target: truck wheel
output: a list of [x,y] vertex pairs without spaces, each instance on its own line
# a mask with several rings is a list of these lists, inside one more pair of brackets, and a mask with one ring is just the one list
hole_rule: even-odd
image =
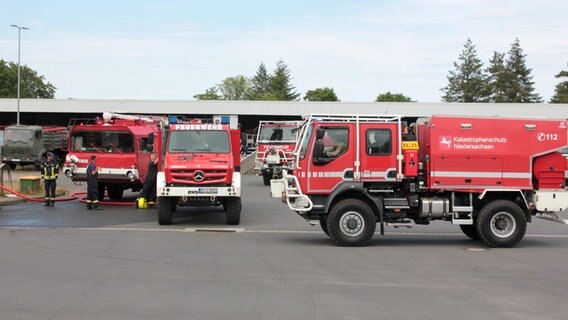
[[263,179],[264,185],[270,185],[270,182],[272,177],[270,173],[268,172],[264,172],[263,175]]
[[475,225],[460,225],[460,228],[464,234],[468,237],[473,240],[480,240],[480,238],[479,234]]
[[507,200],[496,200],[485,205],[479,213],[476,223],[476,227],[480,237],[485,243],[492,247],[512,247],[522,239],[526,231],[527,223],[526,216],[519,206],[512,202]]
[[341,246],[365,246],[372,237],[376,228],[376,217],[370,207],[363,201],[356,199],[344,199],[333,206],[327,217],[327,228],[331,239]]
[[161,225],[168,225],[172,224],[173,217],[172,208],[172,202],[170,198],[164,197],[162,197],[157,199],[158,215],[158,223]]
[[240,222],[240,215],[242,207],[241,198],[233,197],[229,198],[227,198],[226,203],[226,224],[231,225],[238,225]]
[[329,236],[329,234],[327,226],[327,221],[326,216],[320,216],[319,221],[320,221],[320,225],[325,234]]
[[121,186],[117,185],[110,185],[106,188],[108,189],[108,194],[110,199],[115,200],[121,200],[123,196],[124,190]]
[[105,196],[106,184],[103,184],[99,183],[98,186],[98,199],[99,201],[103,201]]

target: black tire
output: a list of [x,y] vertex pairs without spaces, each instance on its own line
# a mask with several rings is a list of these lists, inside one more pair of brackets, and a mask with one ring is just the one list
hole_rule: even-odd
[[270,173],[268,172],[264,172],[263,175],[263,181],[264,185],[268,186],[269,184],[270,186],[270,182],[272,177]]
[[172,199],[171,199],[167,197],[161,197],[157,199],[158,221],[159,225],[168,225],[172,224],[173,219],[172,204]]
[[480,238],[479,234],[475,225],[460,225],[460,228],[465,235],[471,239],[476,241],[480,240]]
[[327,217],[325,216],[320,216],[319,220],[320,222],[320,226],[324,232],[325,234],[329,236],[329,234],[327,226]]
[[124,190],[121,185],[108,185],[107,190],[108,188],[108,195],[110,199],[115,200],[121,200],[123,196]]
[[227,200],[225,199],[221,199],[220,202],[224,212],[227,212]]
[[103,184],[99,183],[98,186],[98,199],[99,201],[103,201],[105,196],[106,184]]
[[238,225],[240,222],[240,216],[242,207],[241,198],[235,197],[230,197],[232,198],[227,198],[226,203],[226,224],[231,225]]
[[476,227],[481,240],[491,247],[512,247],[524,237],[527,225],[527,219],[521,208],[516,204],[507,200],[497,200],[489,203],[483,207],[480,211],[476,221]]
[[363,201],[356,199],[344,199],[335,204],[330,211],[327,217],[327,229],[332,240],[341,246],[365,246],[372,237],[376,228],[376,217],[370,207]]

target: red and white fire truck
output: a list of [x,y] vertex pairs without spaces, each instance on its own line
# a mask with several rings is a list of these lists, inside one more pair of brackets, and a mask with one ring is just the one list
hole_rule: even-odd
[[260,121],[257,136],[257,152],[255,160],[255,170],[258,175],[262,175],[264,184],[269,186],[271,178],[282,178],[282,170],[286,170],[290,173],[290,166],[292,163],[292,153],[295,147],[298,133],[298,127],[302,121]]
[[226,223],[230,225],[236,225],[240,223],[241,204],[240,146],[240,134],[236,116],[216,116],[208,123],[199,119],[183,121],[174,116],[170,116],[168,122],[163,131],[163,167],[159,170],[157,180],[157,196],[158,218],[159,224],[172,224],[173,214],[177,206],[204,205],[222,206],[226,213]]
[[473,239],[480,239],[492,247],[511,247],[523,238],[527,225],[534,216],[567,224],[562,212],[568,207],[568,192],[566,188],[567,161],[558,150],[568,147],[567,120],[435,116],[417,119],[415,123],[405,127],[402,116],[346,115],[309,115],[304,121],[296,148],[293,176],[285,173],[283,179],[270,181],[272,197],[280,197],[294,211],[313,224],[319,222],[323,230],[338,244],[344,246],[363,246],[372,238],[378,222],[383,235],[385,225],[408,226],[414,224],[428,224],[433,220],[444,220],[460,226],[464,234]]
[[127,115],[105,112],[102,119],[72,119],[69,136],[69,149],[63,169],[64,174],[74,181],[86,181],[86,170],[92,155],[96,156],[99,169],[99,200],[103,200],[106,190],[110,199],[122,199],[124,190],[131,189],[137,191],[141,190],[150,159],[150,153],[153,149],[148,140],[150,135],[158,134],[159,117]]

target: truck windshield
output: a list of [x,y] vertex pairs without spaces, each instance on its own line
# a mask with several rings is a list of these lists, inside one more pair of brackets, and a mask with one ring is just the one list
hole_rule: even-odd
[[134,142],[133,135],[128,131],[74,131],[71,135],[71,143],[70,150],[76,152],[114,153],[134,153]]
[[297,130],[295,126],[263,126],[260,131],[258,142],[275,142],[273,141],[282,142],[296,142],[296,130]]
[[33,130],[15,129],[6,129],[4,132],[4,140],[7,141],[12,141],[16,142],[18,141],[25,142],[32,141],[33,139],[34,134]]
[[230,151],[229,137],[227,131],[197,130],[189,130],[187,131],[171,131],[169,135],[168,148],[168,152],[173,153],[229,153]]

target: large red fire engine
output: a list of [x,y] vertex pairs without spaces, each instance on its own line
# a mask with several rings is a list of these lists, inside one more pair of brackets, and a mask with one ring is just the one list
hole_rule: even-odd
[[460,226],[465,235],[473,239],[480,239],[492,247],[511,247],[522,239],[532,216],[568,223],[560,213],[568,207],[568,193],[566,183],[567,161],[558,151],[568,146],[567,120],[527,119],[435,116],[420,119],[407,127],[400,116],[311,115],[304,121],[295,151],[294,175],[285,173],[283,179],[270,181],[272,197],[281,197],[291,209],[312,223],[319,222],[322,228],[337,244],[345,246],[364,246],[373,236],[378,222],[384,235],[384,225],[411,226],[413,222],[417,224],[428,224],[432,220],[444,220]]
[[290,166],[292,162],[292,154],[297,140],[298,128],[300,121],[260,121],[257,136],[257,152],[255,160],[255,170],[258,175],[262,175],[264,184],[269,186],[271,178],[282,178],[282,170],[288,170],[290,173]]
[[163,137],[163,168],[158,172],[157,183],[157,195],[158,217],[159,224],[171,224],[173,219],[173,213],[178,206],[195,205],[221,205],[226,213],[226,223],[232,225],[240,224],[241,200],[240,149],[240,132],[237,128],[237,116],[230,116],[214,117],[213,123],[205,123],[201,120],[179,121],[177,117],[170,115],[168,125],[164,126]]
[[86,181],[86,172],[91,156],[96,155],[99,169],[99,199],[103,200],[106,190],[110,199],[121,199],[124,191],[128,189],[138,191],[142,188],[144,179],[147,171],[152,147],[148,140],[149,135],[157,134],[160,118],[119,114],[105,112],[102,119],[82,119],[72,120],[69,143],[69,151],[63,169],[64,174],[74,181]]

